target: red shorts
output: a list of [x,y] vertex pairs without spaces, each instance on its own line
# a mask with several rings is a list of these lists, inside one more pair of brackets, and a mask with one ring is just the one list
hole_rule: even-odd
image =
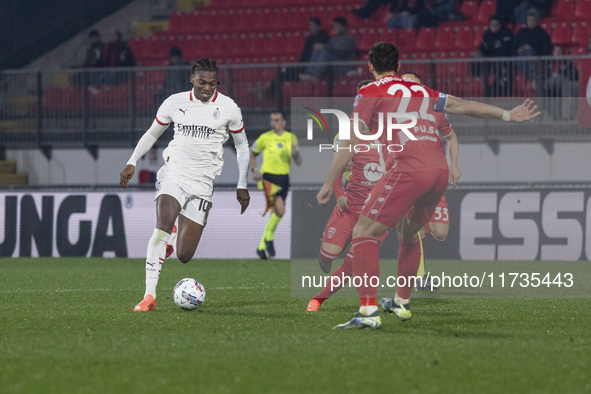
[[437,205],[429,222],[437,223],[441,223],[449,225],[450,221],[448,205],[446,201],[445,194],[444,194]]
[[[352,237],[352,231],[360,216],[359,207],[351,208],[349,212],[343,212],[339,210],[338,206],[335,206],[331,216],[328,221],[323,232],[322,242],[339,246],[344,249],[351,241]],[[388,230],[378,238],[378,242],[380,245],[384,241],[388,234]]]
[[410,172],[400,171],[394,165],[378,182],[372,190],[362,210],[362,214],[388,227],[394,227],[405,215],[413,221],[419,223],[423,226],[429,222],[448,184],[448,169],[428,169]]

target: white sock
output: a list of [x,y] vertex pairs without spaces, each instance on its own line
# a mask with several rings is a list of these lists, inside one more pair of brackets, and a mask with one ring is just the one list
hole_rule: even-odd
[[166,246],[167,242],[171,235],[159,229],[155,229],[149,241],[147,249],[146,267],[146,288],[144,297],[150,293],[156,299],[156,290],[162,265],[166,254]]
[[360,306],[359,312],[367,316],[368,316],[372,314],[378,310],[376,305],[371,305],[367,306]]
[[396,294],[394,298],[394,302],[399,305],[402,305],[409,304],[409,299],[405,299],[400,297]]

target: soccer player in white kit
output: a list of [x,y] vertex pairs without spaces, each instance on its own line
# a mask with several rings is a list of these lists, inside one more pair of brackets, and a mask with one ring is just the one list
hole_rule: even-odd
[[190,261],[196,250],[211,207],[214,179],[221,173],[223,162],[223,145],[231,134],[236,148],[239,173],[237,199],[241,206],[241,215],[249,205],[250,197],[246,187],[250,152],[240,109],[232,99],[218,92],[218,69],[215,61],[203,57],[193,65],[190,81],[193,85],[192,90],[171,95],[162,103],[151,126],[141,138],[120,177],[120,184],[124,189],[134,174],[136,162],[147,152],[168,127],[174,121],[174,138],[163,152],[164,164],[158,172],[156,186],[156,202],[157,224],[147,246],[146,269],[146,288],[144,298],[133,311],[150,311],[155,309],[156,288],[168,241],[175,222],[178,216],[177,257],[183,263]]

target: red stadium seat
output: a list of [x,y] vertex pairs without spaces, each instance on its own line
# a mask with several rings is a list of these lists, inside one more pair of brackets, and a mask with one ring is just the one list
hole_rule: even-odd
[[400,29],[398,32],[398,40],[396,46],[402,51],[411,50],[415,48],[415,42],[417,37],[417,33],[416,28],[408,28],[404,29]]
[[456,49],[466,50],[470,50],[475,49],[474,42],[473,44],[474,38],[474,30],[473,26],[464,26],[459,28],[455,35],[453,46]]
[[235,9],[231,9],[221,11],[221,15],[218,19],[218,23],[217,30],[221,33],[226,33],[230,34],[233,30],[237,22],[239,16]]
[[309,20],[310,16],[309,9],[305,7],[298,7],[289,9],[290,15],[287,19],[283,19],[282,23],[288,23],[288,28],[293,31],[303,31],[308,30],[309,24]]
[[579,46],[587,47],[588,49],[590,38],[591,33],[590,26],[590,22],[584,21],[579,22],[575,22],[574,27],[572,31],[571,41],[574,45]]
[[434,48],[438,50],[452,49],[454,46],[454,31],[452,27],[447,26],[441,27],[437,30],[435,37]]
[[146,42],[146,40],[142,37],[136,36],[134,37],[133,37],[129,40],[128,45],[135,59],[139,60],[143,60],[145,58],[145,54],[144,50]]
[[398,37],[398,30],[396,29],[386,29],[388,30],[384,30],[381,34],[380,41],[386,41],[392,43],[398,47],[399,46]]
[[560,21],[569,21],[572,19],[575,6],[575,0],[558,0],[553,3],[551,13],[552,17]]
[[569,45],[571,42],[572,29],[571,22],[559,22],[554,26],[551,37],[552,45],[557,45],[561,46],[565,45]]
[[354,97],[357,92],[356,90],[357,82],[354,78],[346,77],[339,77],[335,78],[332,95],[334,97]]
[[235,28],[235,31],[242,32],[251,32],[255,21],[256,14],[255,9],[249,8],[242,10],[239,14]]
[[189,16],[189,14],[182,12],[178,11],[171,14],[169,21],[169,25],[168,32],[172,34],[181,34],[185,33],[184,28]]
[[266,55],[275,55],[279,56],[284,54],[285,52],[286,41],[284,33],[280,32],[274,34],[268,39],[266,47]]
[[83,93],[79,88],[72,86],[64,88],[62,92],[62,96],[61,107],[68,110],[81,110],[83,106]]
[[475,18],[478,10],[478,1],[463,1],[460,7],[459,11],[464,14],[467,21],[469,21]]
[[221,34],[221,35],[213,37],[212,40],[215,44],[211,46],[211,51],[207,53],[211,57],[217,61],[221,63],[226,63],[226,59],[231,57],[231,37],[227,34]]
[[43,109],[53,111],[51,110],[56,110],[60,108],[62,100],[63,92],[62,88],[56,87],[50,87],[45,90],[43,100]]
[[553,28],[552,23],[549,22],[544,20],[540,23],[540,27],[543,29],[552,37]]
[[269,32],[270,25],[275,18],[275,10],[268,8],[264,8],[256,12],[253,20],[253,24],[250,28],[250,31],[259,32]]
[[487,25],[489,17],[495,14],[496,1],[490,0],[483,0],[478,9],[476,17],[476,21]]
[[473,42],[473,48],[478,48],[480,45],[482,41],[483,35],[487,28],[486,26],[474,26],[473,31],[473,39],[472,44]]
[[233,40],[232,54],[234,55],[234,58],[239,57],[245,57],[249,56],[251,41],[250,37],[246,34],[241,34]]
[[258,33],[251,36],[250,43],[246,45],[248,46],[247,56],[252,57],[260,57],[266,55],[267,37],[264,33]]
[[416,41],[414,45],[417,50],[428,50],[433,49],[433,45],[436,36],[436,32],[435,28],[428,27],[426,28],[420,28]]
[[358,40],[358,49],[361,51],[367,52],[376,42],[380,40],[380,34],[377,30],[372,28],[373,29],[366,29],[363,33],[359,42]]
[[285,47],[285,51],[286,55],[297,55],[299,56],[303,49],[305,40],[305,36],[298,31],[294,31],[287,34]]
[[586,21],[591,21],[591,0],[578,0],[578,1],[575,7],[574,14],[575,18]]
[[584,55],[588,54],[588,46],[575,46],[572,51],[572,55]]

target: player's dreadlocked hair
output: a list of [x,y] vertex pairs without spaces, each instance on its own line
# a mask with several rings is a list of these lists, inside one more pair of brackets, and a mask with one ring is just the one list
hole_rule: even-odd
[[206,58],[201,58],[195,62],[192,68],[192,73],[194,74],[199,71],[206,71],[218,73],[218,68],[216,64],[216,61]]
[[385,72],[396,71],[398,66],[399,57],[399,53],[397,49],[393,44],[384,41],[380,41],[373,45],[369,52],[369,60],[378,74],[381,74]]

